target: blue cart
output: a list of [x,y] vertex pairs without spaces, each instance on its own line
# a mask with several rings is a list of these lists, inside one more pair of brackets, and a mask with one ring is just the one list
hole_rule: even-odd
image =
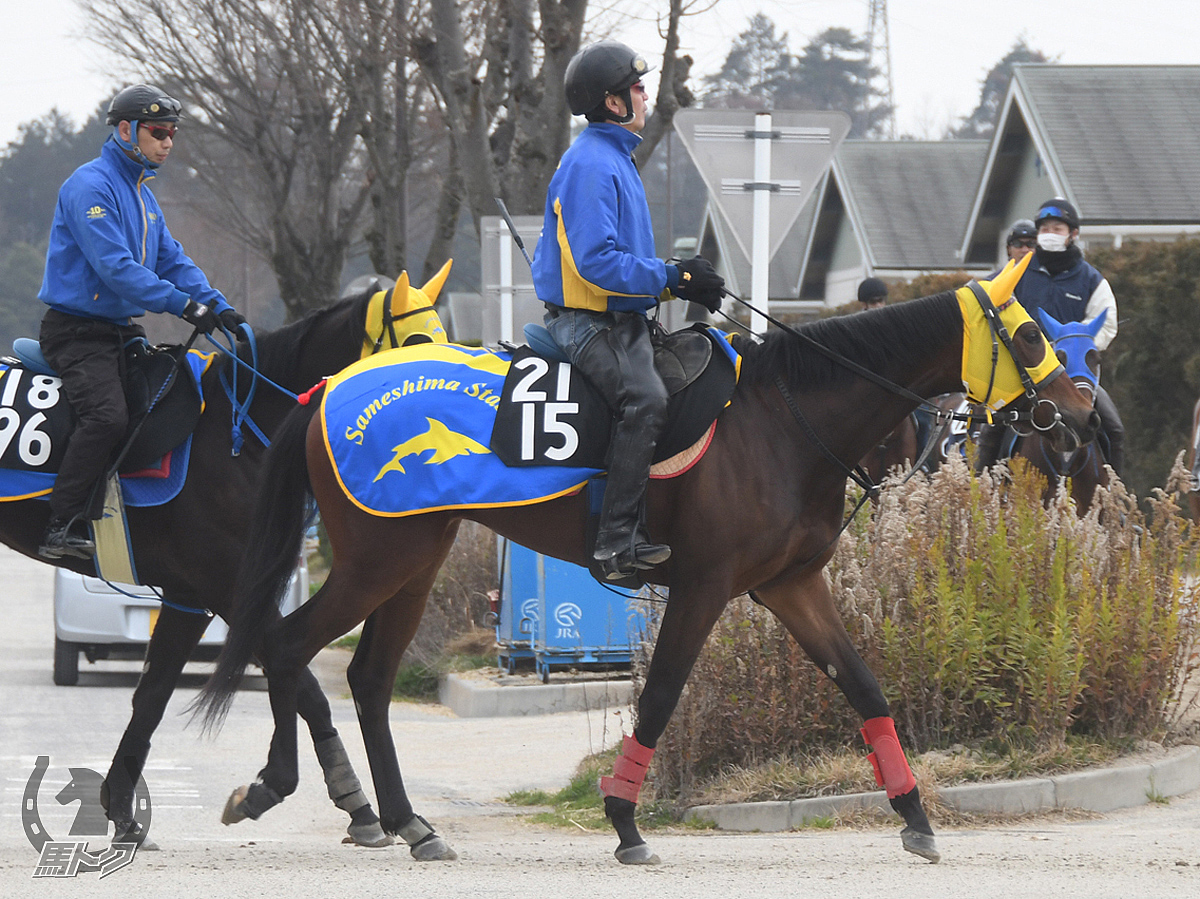
[[537,553],[511,541],[501,540],[501,555],[503,569],[502,596],[497,623],[498,663],[511,673],[519,661],[533,658],[537,672],[546,682],[553,667],[610,666],[629,666],[635,649],[648,630],[644,603],[635,592],[599,585],[584,568]]

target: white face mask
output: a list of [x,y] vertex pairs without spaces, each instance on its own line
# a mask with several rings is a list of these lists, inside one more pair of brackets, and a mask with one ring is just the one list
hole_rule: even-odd
[[1038,234],[1037,241],[1039,248],[1048,252],[1063,252],[1066,248],[1068,239],[1066,235],[1050,232],[1043,232]]

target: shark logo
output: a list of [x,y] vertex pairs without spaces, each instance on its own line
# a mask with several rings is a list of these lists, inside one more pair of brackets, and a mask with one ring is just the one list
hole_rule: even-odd
[[394,458],[381,468],[373,482],[377,482],[387,473],[393,471],[405,473],[401,460],[410,455],[418,456],[432,450],[432,454],[423,464],[441,464],[457,456],[490,453],[490,449],[467,436],[450,430],[443,423],[428,417],[429,430],[393,447]]

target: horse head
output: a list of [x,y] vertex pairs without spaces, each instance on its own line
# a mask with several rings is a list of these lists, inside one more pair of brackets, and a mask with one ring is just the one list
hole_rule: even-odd
[[[1010,262],[993,280],[979,283],[986,297],[978,297],[970,285],[956,291],[964,319],[963,377],[971,401],[988,407],[994,413],[1012,405],[1021,417],[1012,423],[1027,426],[1045,435],[1056,451],[1070,452],[1093,439],[1100,427],[1100,418],[1093,408],[1092,395],[1084,395],[1070,378],[1060,378],[1065,371],[1047,338],[1012,293],[1033,254],[1029,254],[1017,264]],[[1002,341],[1007,352],[997,352],[996,343]]]
[[1036,310],[1044,331],[1048,335],[1057,356],[1067,375],[1083,393],[1094,399],[1099,380],[1100,360],[1095,340],[1107,316],[1107,308],[1089,323],[1060,323],[1043,309]]
[[448,260],[438,272],[422,287],[411,286],[407,271],[403,271],[392,289],[375,294],[369,304],[365,323],[366,333],[362,354],[363,358],[384,349],[428,343],[447,343],[449,338],[438,314],[433,308],[450,271],[452,260]]

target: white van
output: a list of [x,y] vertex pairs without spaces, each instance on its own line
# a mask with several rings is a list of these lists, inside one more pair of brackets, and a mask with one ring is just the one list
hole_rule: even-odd
[[[112,585],[100,579],[57,568],[55,572],[54,608],[55,616],[55,643],[53,677],[55,685],[73,686],[78,683],[80,653],[91,663],[104,659],[142,659],[151,634],[157,621],[161,604],[148,587],[120,584]],[[192,658],[198,660],[215,660],[227,633],[227,626],[222,618],[213,616]],[[302,560],[293,575],[281,608],[285,615],[298,608],[309,596],[308,568]]]

